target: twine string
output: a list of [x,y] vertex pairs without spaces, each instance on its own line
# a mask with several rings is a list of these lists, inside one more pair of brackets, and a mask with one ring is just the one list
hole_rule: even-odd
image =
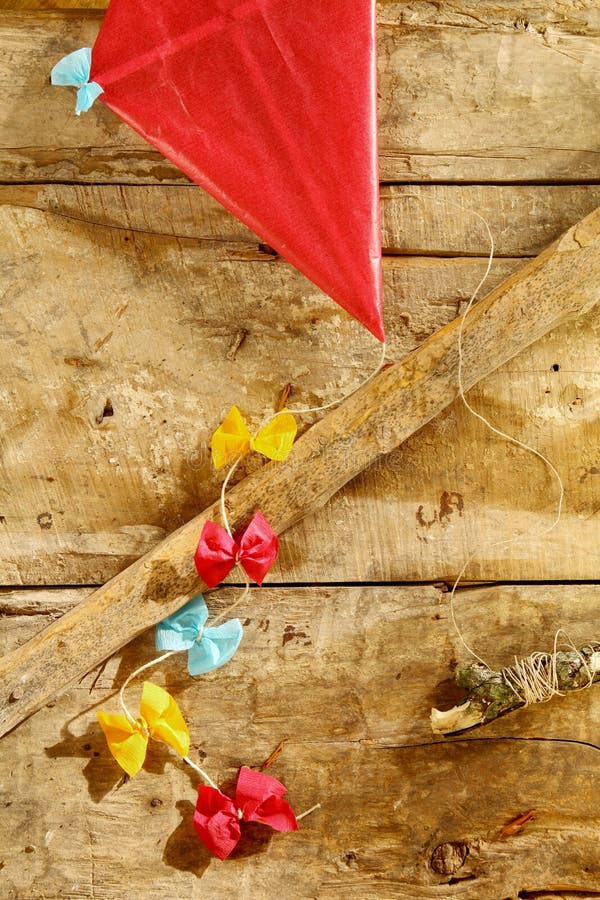
[[272,416],[269,421],[273,421],[276,417],[285,413],[291,413],[299,416],[326,411],[340,404],[364,387],[380,372],[384,365],[387,349],[385,340],[381,345],[380,355],[376,367],[355,387],[340,397],[321,406],[313,407],[290,409],[287,408],[279,411]]
[[[479,292],[487,280],[493,263],[495,248],[494,238],[487,220],[477,212],[470,210],[471,214],[475,216],[485,227],[489,241],[490,247],[487,265],[483,276],[472,293],[460,320],[457,345],[458,355],[457,376],[459,397],[470,415],[482,422],[487,429],[502,439],[537,457],[548,467],[558,486],[558,495],[555,516],[551,524],[536,532],[530,532],[529,538],[546,536],[560,523],[565,492],[563,480],[553,463],[542,452],[512,435],[500,429],[473,407],[466,397],[463,377],[464,367],[464,356],[463,343],[465,322]],[[522,534],[517,534],[510,537],[478,545],[465,561],[454,582],[450,594],[450,610],[452,622],[462,644],[471,655],[488,668],[487,664],[466,641],[458,624],[455,611],[455,594],[469,565],[482,549],[491,549],[501,546],[508,546],[520,541]]]
[[[561,517],[565,491],[561,476],[551,461],[540,451],[510,434],[498,428],[488,419],[473,407],[465,395],[464,376],[464,332],[466,320],[483,286],[489,277],[495,254],[495,240],[488,221],[478,212],[470,209],[466,211],[477,219],[484,226],[489,242],[489,252],[485,271],[472,293],[460,318],[457,342],[457,353],[458,357],[457,368],[458,396],[470,415],[482,422],[489,431],[538,458],[548,467],[558,485],[558,498],[555,516],[551,524],[538,532],[531,532],[529,537],[546,535],[558,525]],[[522,538],[521,533],[496,541],[479,544],[467,558],[454,581],[450,594],[450,609],[452,622],[462,644],[471,655],[489,669],[488,665],[465,640],[456,618],[454,602],[456,591],[461,582],[467,568],[474,558],[483,550],[514,544]],[[460,204],[449,204],[461,209]]]
[[[119,701],[123,712],[132,726],[140,727],[140,722],[134,718],[125,702],[124,693],[130,683],[143,672],[153,667],[177,653],[183,651],[171,650],[140,666],[129,675],[124,682],[119,692]],[[205,782],[216,789],[218,788],[209,775],[196,764],[187,756],[182,757],[182,759],[198,773],[199,773]],[[145,727],[144,732],[148,738],[152,738],[152,736]],[[167,745],[172,752],[177,752],[168,745]]]
[[230,538],[233,538],[232,532],[226,510],[225,497],[228,484],[243,457],[241,456],[237,458],[229,469],[222,484],[220,495],[220,508],[222,520],[225,528]]
[[[230,538],[233,540],[233,535],[227,513],[225,500],[227,487],[232,476],[242,459],[241,456],[237,458],[228,471],[222,485],[220,495],[220,508],[223,524]],[[236,607],[242,604],[246,599],[250,592],[250,581],[245,571],[236,558],[236,569],[240,574],[244,583],[244,589],[242,595],[232,604],[215,618],[212,622],[212,626],[217,624]]]
[[[481,214],[471,209],[464,210],[460,204],[432,201],[443,207],[450,205],[473,216],[484,226],[490,247],[485,271],[472,293],[460,318],[457,342],[457,371],[458,395],[470,415],[481,422],[493,434],[541,460],[552,475],[558,490],[554,517],[551,523],[539,530],[532,530],[526,535],[514,534],[510,537],[477,545],[465,560],[451,588],[449,599],[450,617],[457,636],[467,652],[490,672],[495,672],[466,640],[457,620],[455,605],[456,592],[469,565],[484,549],[488,550],[502,546],[506,547],[522,540],[544,537],[556,528],[561,519],[565,495],[564,483],[560,474],[550,459],[536,448],[499,428],[472,406],[465,394],[464,375],[465,358],[464,349],[464,332],[466,320],[480,291],[490,274],[495,254],[495,242],[489,223]],[[514,658],[516,663],[497,672],[525,705],[536,702],[545,702],[561,692],[558,686],[557,661],[557,648],[559,636],[563,634],[572,650],[577,653],[588,676],[588,683],[577,690],[587,689],[593,682],[593,675],[582,652],[578,650],[561,628],[555,634],[553,654],[535,652],[522,659]],[[403,194],[402,196],[423,202],[423,198],[415,194]]]
[[[457,375],[459,397],[470,415],[482,422],[489,431],[506,441],[533,455],[542,461],[551,473],[558,487],[558,496],[555,515],[551,524],[537,531],[533,530],[525,538],[543,537],[552,531],[560,522],[565,493],[564,484],[560,474],[550,459],[537,449],[505,431],[498,428],[488,419],[473,407],[466,397],[463,377],[464,367],[464,350],[463,346],[465,322],[479,293],[490,273],[494,257],[495,249],[494,238],[487,220],[477,212],[470,210],[471,214],[477,218],[484,226],[488,236],[490,248],[487,265],[484,274],[471,295],[460,320],[457,347],[458,356]],[[462,644],[471,655],[489,669],[489,665],[484,661],[466,641],[457,622],[454,602],[457,589],[469,564],[484,549],[488,550],[502,546],[506,547],[519,542],[524,537],[520,534],[514,534],[510,537],[478,545],[465,561],[454,582],[450,594],[450,610],[452,622]],[[535,677],[539,685],[540,674],[539,663],[531,664],[528,671],[538,673]],[[535,676],[531,675],[532,683]]]
[[250,585],[249,580],[245,572],[239,567],[240,571],[243,573],[245,581],[244,589],[240,597],[228,606],[212,620],[211,627],[219,623],[235,609],[244,602],[249,595],[250,591]]
[[[255,438],[261,429],[272,422],[279,416],[285,413],[290,413],[296,415],[303,415],[325,411],[340,404],[369,383],[381,370],[385,364],[386,350],[386,343],[382,341],[380,354],[376,367],[354,388],[340,397],[322,406],[296,409],[284,409],[278,411],[266,419],[257,430],[254,436]],[[221,487],[219,504],[222,522],[229,537],[233,539],[233,535],[226,508],[226,494],[228,486],[233,475],[243,458],[241,455],[233,463],[227,472]],[[236,568],[242,578],[244,589],[242,595],[213,621],[213,625],[217,623],[230,613],[232,609],[243,603],[250,593],[250,584],[247,574],[237,559]]]
[[299,815],[296,816],[296,821],[299,821],[311,814],[317,810],[322,808],[321,803],[317,803]]
[[564,635],[564,642],[578,657],[589,681],[585,684],[571,690],[575,692],[588,689],[594,683],[594,673],[588,664],[583,651],[577,648],[566,632],[562,629],[558,629],[555,635],[552,653],[535,652],[522,659],[515,658],[514,664],[503,669],[498,673],[504,682],[526,706],[533,703],[546,702],[555,696],[563,696],[565,691],[560,690],[557,665],[558,657],[558,643],[560,635]]
[[208,785],[217,790],[218,790],[218,786],[203,769],[191,760],[188,756],[181,757],[191,768],[197,772]]
[[123,683],[119,692],[119,702],[125,716],[132,725],[139,725],[139,721],[134,718],[127,706],[124,699],[124,693],[129,684],[141,673],[151,668],[178,652],[174,650],[169,650],[163,654],[140,666],[131,673],[128,676]]

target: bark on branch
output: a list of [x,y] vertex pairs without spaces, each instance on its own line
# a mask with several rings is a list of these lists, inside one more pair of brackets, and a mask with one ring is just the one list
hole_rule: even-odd
[[[324,504],[333,494],[381,455],[389,453],[451,403],[457,395],[457,341],[458,319],[429,338],[418,350],[386,370],[311,428],[297,443],[286,462],[270,464],[235,487],[228,496],[228,509],[232,528],[242,527],[259,507],[279,534]],[[173,612],[203,587],[194,571],[193,554],[204,520],[219,516],[215,503],[30,641],[0,660],[0,735],[6,732],[153,624]],[[468,388],[551,330],[590,309],[600,298],[600,210],[593,212],[474,307],[464,323],[464,385]]]
[[[432,708],[431,713],[431,726],[434,733],[448,736],[485,724],[526,705],[525,701],[511,685],[515,671],[513,666],[501,672],[490,670],[480,662],[457,672],[456,679],[457,686],[467,689],[466,699],[463,703],[445,711]],[[577,651],[556,652],[556,688],[561,694],[581,690],[600,680],[600,644],[594,643]],[[548,669],[553,657],[548,653],[544,661]]]

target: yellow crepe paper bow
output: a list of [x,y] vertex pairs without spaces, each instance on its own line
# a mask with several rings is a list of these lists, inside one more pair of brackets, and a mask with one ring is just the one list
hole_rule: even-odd
[[99,723],[106,737],[110,751],[121,767],[133,778],[144,764],[149,736],[164,741],[182,756],[187,756],[189,750],[190,738],[186,724],[176,702],[168,692],[153,683],[144,682],[140,708],[140,718],[133,725],[125,715],[117,714],[97,713]]
[[227,416],[214,433],[211,441],[212,459],[215,469],[219,469],[233,462],[247,453],[251,449],[272,460],[281,461],[285,460],[292,448],[297,431],[297,426],[293,415],[285,411],[277,415],[253,437],[250,432],[237,406],[233,406]]

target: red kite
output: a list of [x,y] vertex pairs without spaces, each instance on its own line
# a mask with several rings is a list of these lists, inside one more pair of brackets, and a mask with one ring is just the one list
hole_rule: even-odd
[[54,67],[53,82],[83,85],[77,108],[83,111],[97,96],[106,105],[365,326],[378,340],[384,341],[377,143],[375,0],[313,0],[309,4],[290,0],[206,0],[192,3],[181,0],[112,0],[89,60],[82,79],[82,57],[72,81],[65,80],[64,70],[74,53]]

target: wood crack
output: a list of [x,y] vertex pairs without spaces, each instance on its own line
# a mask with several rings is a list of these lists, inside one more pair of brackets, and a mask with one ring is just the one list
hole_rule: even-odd
[[577,739],[540,736],[528,736],[501,735],[492,737],[450,737],[442,739],[412,743],[380,742],[367,736],[358,738],[338,739],[306,739],[288,738],[285,744],[337,746],[354,746],[375,751],[410,751],[420,749],[447,747],[453,745],[469,745],[477,743],[495,744],[502,743],[517,743],[521,742],[580,746],[596,751],[600,751],[600,746],[590,742]]

